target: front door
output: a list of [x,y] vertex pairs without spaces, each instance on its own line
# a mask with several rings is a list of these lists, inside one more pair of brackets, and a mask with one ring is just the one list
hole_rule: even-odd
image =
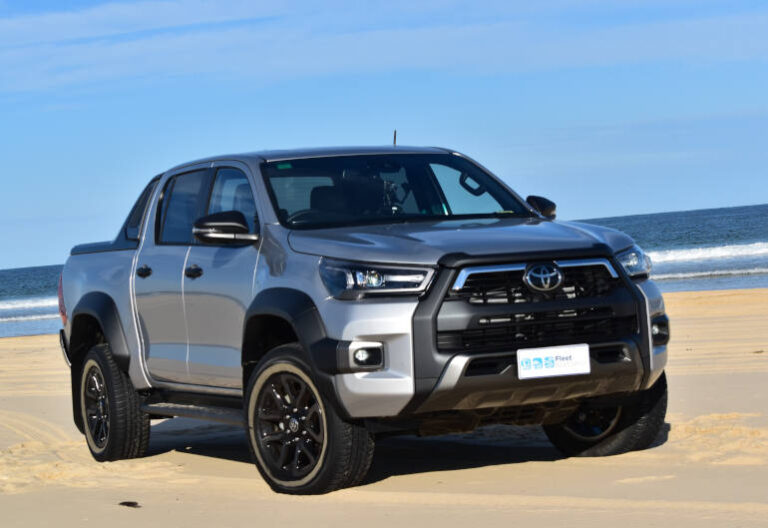
[[192,228],[194,220],[199,217],[208,178],[208,171],[202,170],[180,174],[169,179],[164,187],[155,215],[150,215],[150,220],[156,219],[157,230],[153,229],[154,225],[149,226],[145,241],[139,253],[136,268],[135,295],[140,327],[144,339],[145,355],[149,372],[154,379],[177,382],[189,382],[187,367],[187,327],[185,319],[182,286],[183,273],[192,243]]
[[[189,344],[188,367],[190,383],[202,385],[233,388],[242,388],[241,354],[245,314],[253,296],[253,283],[258,254],[258,243],[242,245],[222,245],[200,244],[192,246],[186,263],[184,282],[184,295]],[[252,187],[245,173],[235,168],[222,167],[217,169],[205,215],[226,211],[240,211],[246,216],[251,233],[256,233],[258,229],[256,207]]]

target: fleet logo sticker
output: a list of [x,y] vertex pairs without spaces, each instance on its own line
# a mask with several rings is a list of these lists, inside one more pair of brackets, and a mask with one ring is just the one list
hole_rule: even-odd
[[526,379],[585,374],[590,374],[590,367],[589,346],[585,344],[523,349],[517,351],[518,379]]

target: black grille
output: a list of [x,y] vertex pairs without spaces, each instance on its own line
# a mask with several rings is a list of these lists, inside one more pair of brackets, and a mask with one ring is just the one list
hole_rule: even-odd
[[523,280],[524,271],[520,270],[469,275],[462,290],[450,292],[450,298],[462,298],[474,304],[493,304],[526,303],[537,302],[547,300],[565,300],[588,297],[603,297],[622,284],[618,278],[613,278],[608,270],[603,265],[598,266],[590,266],[562,268],[564,279],[563,285],[552,293],[545,293],[533,292],[524,285]]
[[468,303],[467,308],[459,311],[466,320],[466,328],[449,323],[457,310],[441,310],[447,317],[445,326],[438,324],[437,341],[438,350],[446,352],[487,352],[512,351],[521,348],[559,345],[563,344],[608,342],[628,337],[637,332],[637,319],[634,300],[619,278],[613,278],[609,270],[601,265],[578,267],[561,267],[564,277],[563,285],[552,293],[533,292],[523,282],[523,270],[478,274],[468,277],[462,289],[448,293],[445,303]]
[[599,342],[628,336],[635,332],[636,317],[632,316],[615,318],[610,315],[594,315],[599,309],[587,309],[587,310],[517,314],[510,318],[509,322],[490,324],[486,327],[459,331],[444,331],[438,333],[437,345],[439,350],[470,350],[479,352],[523,348],[533,346],[543,346],[590,342]]

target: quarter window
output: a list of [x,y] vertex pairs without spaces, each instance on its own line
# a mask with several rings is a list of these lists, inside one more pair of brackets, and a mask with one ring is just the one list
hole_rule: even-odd
[[150,197],[156,186],[158,179],[156,178],[149,183],[140,196],[130,213],[125,225],[125,237],[129,240],[138,240],[139,238],[141,223],[145,211]]

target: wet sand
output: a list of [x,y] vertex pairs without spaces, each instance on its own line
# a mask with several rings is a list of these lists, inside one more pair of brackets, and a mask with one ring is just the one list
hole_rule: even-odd
[[[56,336],[0,339],[0,525],[4,527],[107,525],[112,527],[167,523],[171,526],[295,526],[362,525],[368,528],[393,525],[492,526],[600,526],[613,521],[625,526],[768,526],[768,289],[667,294],[666,298],[672,325],[669,368],[670,400],[666,431],[651,450],[601,459],[564,459],[550,446],[538,428],[490,427],[471,434],[432,438],[397,437],[379,442],[369,479],[363,486],[319,497],[290,497],[273,494],[252,466],[242,429],[184,419],[167,420],[153,424],[150,454],[144,459],[103,464],[93,461],[82,438],[71,423],[68,370],[63,363]],[[139,508],[118,505],[124,501],[137,501]]]

